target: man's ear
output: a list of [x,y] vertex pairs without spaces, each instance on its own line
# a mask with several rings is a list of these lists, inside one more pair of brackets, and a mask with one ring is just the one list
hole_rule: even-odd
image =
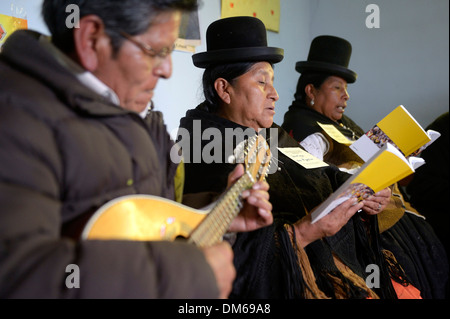
[[91,72],[95,71],[97,69],[105,54],[111,54],[110,38],[105,34],[103,21],[97,16],[91,14],[80,19],[80,27],[74,29],[74,38],[75,50],[79,63],[87,70]]
[[218,95],[222,100],[224,103],[229,104],[231,103],[231,98],[229,92],[228,93],[230,85],[228,81],[223,78],[217,78],[214,83],[214,87]]

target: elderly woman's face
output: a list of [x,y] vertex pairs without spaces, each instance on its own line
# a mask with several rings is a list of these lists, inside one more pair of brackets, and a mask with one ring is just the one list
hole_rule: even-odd
[[223,109],[222,115],[238,124],[253,128],[257,130],[261,128],[268,128],[272,125],[275,112],[275,103],[279,98],[278,94],[273,85],[274,77],[274,72],[272,66],[266,62],[258,62],[253,65],[248,72],[233,80],[228,92],[230,98],[229,103]]
[[349,99],[349,95],[347,91],[347,82],[343,78],[336,76],[329,76],[324,82],[319,89],[313,89],[314,101],[314,105],[310,106],[314,109],[334,121],[340,120],[342,117],[345,109],[347,105],[347,100]]

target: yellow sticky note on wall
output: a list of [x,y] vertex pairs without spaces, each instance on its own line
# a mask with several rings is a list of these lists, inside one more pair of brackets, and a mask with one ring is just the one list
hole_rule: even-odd
[[252,16],[258,18],[263,21],[267,30],[279,32],[280,18],[280,0],[222,0],[221,4],[221,18],[225,18],[235,16]]

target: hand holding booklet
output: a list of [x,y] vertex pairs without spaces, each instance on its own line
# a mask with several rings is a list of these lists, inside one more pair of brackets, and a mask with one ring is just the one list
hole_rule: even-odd
[[414,168],[401,152],[394,146],[390,143],[386,143],[370,158],[365,162],[357,172],[350,176],[348,180],[343,184],[326,200],[311,212],[312,223],[316,222],[323,217],[330,213],[333,209],[346,200],[352,198],[357,198],[360,202],[373,194],[395,183],[409,175],[415,172]]

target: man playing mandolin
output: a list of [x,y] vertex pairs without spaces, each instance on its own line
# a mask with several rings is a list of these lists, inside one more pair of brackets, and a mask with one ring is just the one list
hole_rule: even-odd
[[[181,12],[197,9],[197,0],[108,0],[82,1],[44,0],[42,13],[52,35],[51,39],[33,31],[21,30],[11,35],[2,47],[0,66],[0,298],[212,298],[228,296],[235,274],[232,249],[224,242],[201,248],[185,242],[120,240],[81,240],[79,236],[88,219],[103,205],[122,196],[144,194],[173,200],[175,196],[174,180],[178,166],[170,160],[169,154],[173,145],[160,114],[144,106],[136,111],[135,99],[151,100],[158,79],[170,77],[172,71],[171,52],[178,33]],[[246,201],[240,215],[230,225],[229,231],[246,231],[272,224],[271,205],[268,199],[268,183],[258,182],[241,194]],[[66,25],[67,8],[79,8],[79,25],[72,29]],[[229,176],[229,186],[245,173],[240,164]]]

